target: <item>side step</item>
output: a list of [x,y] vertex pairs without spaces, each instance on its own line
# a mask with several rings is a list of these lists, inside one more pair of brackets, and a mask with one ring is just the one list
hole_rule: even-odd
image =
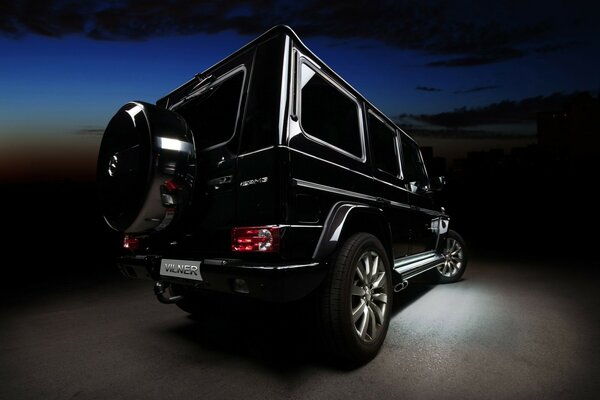
[[444,256],[434,251],[433,251],[411,256],[409,256],[395,261],[393,270],[397,275],[397,277],[401,282],[427,271],[438,266],[444,262]]

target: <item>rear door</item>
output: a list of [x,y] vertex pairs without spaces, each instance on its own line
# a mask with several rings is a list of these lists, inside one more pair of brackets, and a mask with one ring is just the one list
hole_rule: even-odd
[[284,204],[281,200],[283,187],[282,180],[286,175],[281,158],[281,150],[276,147],[281,129],[279,123],[285,110],[280,101],[285,77],[284,71],[285,53],[290,51],[285,44],[290,40],[285,36],[277,36],[272,39],[259,45],[256,52],[250,85],[247,99],[237,167],[237,226],[248,226],[278,224],[283,222]]
[[237,159],[242,118],[254,51],[250,50],[205,74],[205,78],[200,80],[196,86],[170,108],[184,117],[193,133],[197,159],[197,176],[195,177],[193,201],[196,205],[190,208],[194,214],[186,217],[186,231],[200,235],[185,236],[194,242],[187,245],[206,254],[213,252],[222,254],[229,249],[230,228],[236,219]]

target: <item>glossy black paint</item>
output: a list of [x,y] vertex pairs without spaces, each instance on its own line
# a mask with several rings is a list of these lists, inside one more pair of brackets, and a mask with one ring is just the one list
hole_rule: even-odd
[[[144,233],[164,230],[179,217],[187,204],[196,175],[193,137],[184,119],[178,115],[151,104],[140,102],[130,102],[121,108],[111,120],[105,131],[99,154],[97,166],[97,176],[102,212],[107,223],[116,230],[132,233]],[[166,193],[163,184],[170,179],[178,188],[172,193]],[[163,195],[170,195],[167,207]]]
[[[302,268],[252,268],[252,276],[258,276],[253,294],[265,298],[274,298],[267,291],[277,286],[260,285],[261,274],[268,270],[270,279],[293,280],[294,274],[303,275],[303,280],[297,280],[298,291],[305,295],[317,286],[324,275],[328,259],[346,238],[356,232],[369,232],[377,236],[384,245],[391,261],[437,248],[439,232],[432,227],[432,220],[438,218],[449,219],[440,210],[436,210],[426,176],[417,189],[405,174],[406,165],[401,153],[402,145],[417,146],[410,138],[304,46],[292,30],[286,27],[276,27],[158,101],[156,105],[176,112],[188,107],[183,115],[195,115],[188,105],[195,100],[202,108],[202,97],[218,93],[219,85],[233,71],[243,71],[244,76],[234,131],[228,141],[202,149],[196,148],[196,177],[184,217],[167,231],[151,233],[145,237],[143,254],[180,259],[221,259],[237,267],[225,270],[208,266],[204,289],[227,291],[227,281],[251,265],[311,265],[311,269],[319,272],[304,275]],[[301,100],[303,84],[308,80],[298,75],[303,65],[310,65],[322,85],[330,85],[329,92],[338,91],[346,104],[356,108],[355,144],[349,153],[316,138],[312,119],[313,132],[308,133],[303,126]],[[232,253],[230,234],[232,227],[278,225],[281,229],[280,251],[272,254]],[[391,173],[378,169],[377,155],[373,148],[368,116],[374,117],[388,128],[399,167]],[[202,128],[193,128],[195,143],[206,143]],[[138,254],[132,258],[132,265],[140,263]],[[152,274],[153,279],[169,279]]]

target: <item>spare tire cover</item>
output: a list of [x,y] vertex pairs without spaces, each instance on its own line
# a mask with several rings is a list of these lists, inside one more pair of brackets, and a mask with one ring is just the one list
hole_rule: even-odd
[[110,121],[104,133],[98,157],[97,172],[101,210],[105,220],[113,229],[128,233],[149,233],[165,229],[184,208],[192,192],[195,175],[195,154],[193,137],[184,119],[174,112],[143,102],[130,102],[123,106]]

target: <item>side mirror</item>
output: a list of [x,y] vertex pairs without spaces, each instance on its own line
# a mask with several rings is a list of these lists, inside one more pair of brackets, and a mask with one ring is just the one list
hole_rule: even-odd
[[431,179],[430,185],[431,191],[438,192],[436,191],[441,191],[446,184],[446,180],[444,176],[438,176],[440,177],[435,177]]

